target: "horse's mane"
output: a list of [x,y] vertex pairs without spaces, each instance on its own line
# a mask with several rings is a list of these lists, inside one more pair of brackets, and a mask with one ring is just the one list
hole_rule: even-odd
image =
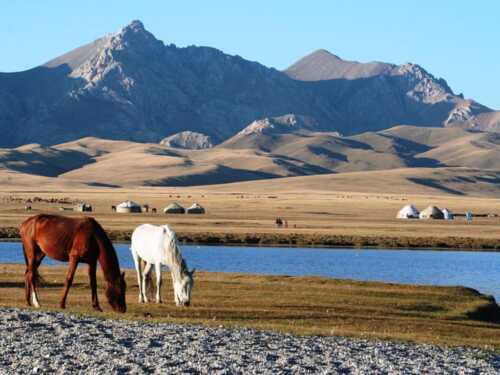
[[179,271],[179,275],[175,275],[178,276],[187,273],[187,265],[181,254],[176,234],[168,225],[163,226],[165,229],[165,234],[168,238],[168,247],[165,249],[167,258],[169,263],[176,267],[172,267]]
[[119,262],[113,245],[107,234],[101,225],[93,218],[89,218],[93,225],[94,229],[94,233],[96,234],[95,239],[100,247],[100,252],[103,250],[105,251],[105,254],[100,254],[98,257],[105,256],[107,260],[110,264],[108,265],[114,267],[116,264],[117,275],[112,275],[116,277],[120,275]]

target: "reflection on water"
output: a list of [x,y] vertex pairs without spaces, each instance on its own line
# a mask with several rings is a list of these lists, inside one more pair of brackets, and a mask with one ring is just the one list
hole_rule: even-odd
[[[353,249],[268,248],[256,247],[198,246],[182,246],[182,252],[190,268],[194,267],[199,270],[223,272],[234,272],[285,275],[315,275],[339,278],[412,284],[447,285],[462,285],[476,289],[486,294],[491,294],[500,302],[500,253],[485,252],[403,250]],[[0,242],[0,263],[24,263],[20,242]],[[134,268],[128,245],[120,244],[116,246],[122,268]],[[43,264],[54,264],[58,263],[46,258]]]

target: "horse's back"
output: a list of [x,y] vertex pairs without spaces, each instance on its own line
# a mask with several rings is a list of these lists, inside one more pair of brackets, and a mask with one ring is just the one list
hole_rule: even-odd
[[131,239],[131,250],[135,252],[141,258],[150,263],[162,262],[161,261],[162,256],[161,251],[163,247],[164,231],[163,227],[150,224],[141,224],[133,231]]
[[95,219],[85,217],[77,218],[71,218],[58,215],[43,214],[39,214],[26,219],[21,225],[20,232],[23,242],[28,241],[33,241],[47,255],[55,259],[67,262],[69,250],[76,246],[82,247],[82,250],[87,247],[89,239],[93,235],[95,226]]

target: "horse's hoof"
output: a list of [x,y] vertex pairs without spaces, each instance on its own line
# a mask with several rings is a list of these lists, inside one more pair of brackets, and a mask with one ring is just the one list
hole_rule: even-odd
[[60,306],[58,306],[62,309],[65,309],[66,308],[65,304],[60,304]]
[[94,307],[94,310],[98,312],[102,312],[103,311],[99,306],[95,306],[97,307]]

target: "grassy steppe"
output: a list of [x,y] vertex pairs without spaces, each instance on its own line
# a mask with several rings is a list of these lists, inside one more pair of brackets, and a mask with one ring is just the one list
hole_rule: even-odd
[[[411,286],[372,282],[362,282],[311,277],[262,276],[252,275],[199,272],[196,276],[192,306],[188,308],[175,307],[168,273],[164,277],[164,304],[141,305],[137,303],[138,288],[133,271],[127,271],[128,293],[128,311],[124,315],[113,313],[103,296],[102,279],[99,274],[100,301],[105,313],[96,314],[101,317],[164,322],[249,327],[304,335],[341,335],[370,338],[411,341],[444,345],[467,345],[500,351],[500,313],[496,304],[490,299],[470,289],[459,287]],[[24,307],[24,265],[0,265],[0,305]],[[65,267],[42,267],[41,272],[46,284],[40,290],[40,298],[43,308],[56,311],[65,273]],[[90,308],[90,296],[85,266],[81,265],[78,271],[68,299],[68,312],[87,314],[95,314]]]
[[[413,247],[500,249],[500,199],[442,195],[418,195],[314,191],[309,190],[295,191],[278,180],[268,182],[273,188],[277,185],[284,187],[280,192],[264,193],[261,186],[252,183],[193,188],[162,188],[108,189],[100,188],[48,190],[26,189],[0,190],[0,238],[14,238],[18,236],[17,227],[27,217],[40,212],[61,213],[65,215],[82,215],[76,212],[58,210],[63,206],[71,207],[70,203],[49,203],[50,200],[62,199],[86,201],[92,204],[94,211],[90,215],[95,217],[116,240],[127,240],[135,227],[141,223],[168,224],[176,230],[181,240],[189,242],[299,245]],[[402,206],[413,202],[420,210],[431,204],[447,207],[458,214],[470,210],[477,215],[491,214],[492,217],[476,217],[471,224],[467,224],[462,216],[453,221],[417,220],[396,220],[395,215]],[[118,214],[111,212],[111,206],[127,199],[131,199],[158,209],[158,213]],[[186,207],[197,201],[208,210],[205,215],[165,215],[161,211],[165,206],[175,201]],[[278,215],[288,220],[288,228],[277,229],[273,223]],[[43,201],[32,203],[33,211],[24,211],[24,200],[40,197]]]

